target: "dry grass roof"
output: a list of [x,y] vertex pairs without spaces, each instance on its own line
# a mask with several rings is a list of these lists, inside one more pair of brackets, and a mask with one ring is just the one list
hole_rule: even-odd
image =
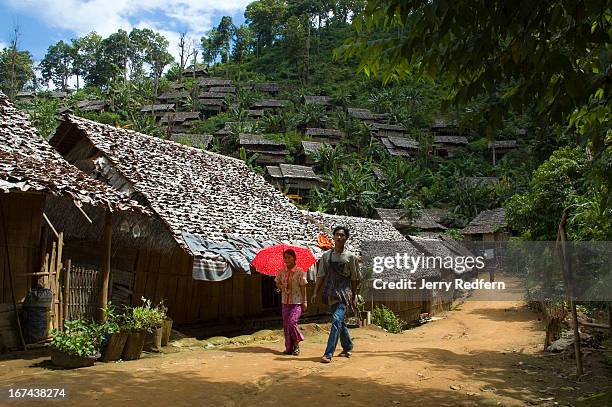
[[85,204],[110,206],[122,210],[139,208],[136,202],[130,200],[124,195],[104,184],[89,177],[84,173],[66,161],[47,141],[42,138],[32,126],[25,114],[17,109],[9,100],[7,96],[0,92],[0,191],[6,193],[13,191],[37,191],[49,193],[53,195],[69,197],[76,202]]
[[228,94],[229,93],[235,93],[237,89],[233,86],[213,86],[209,88],[209,92],[220,93]]
[[330,97],[328,96],[304,96],[304,100],[305,104],[312,104],[326,106],[330,106],[332,105],[332,101]]
[[108,107],[109,106],[107,102],[103,100],[85,100],[77,103],[77,107],[82,111],[101,111]]
[[190,121],[197,120],[201,117],[199,112],[169,112],[164,115],[160,120],[160,124],[169,123],[182,123],[186,121]]
[[497,140],[499,141],[494,141],[489,143],[488,146],[489,149],[495,148],[496,149],[510,149],[517,148],[517,141],[515,140]]
[[252,237],[265,236],[269,239],[292,240],[315,237],[317,231],[312,224],[288,199],[240,160],[139,133],[69,116],[62,123],[63,137],[54,140],[59,150],[67,154],[74,145],[75,139],[87,140],[108,159],[117,172],[127,179],[155,213],[167,224],[176,241],[187,247],[182,236],[183,232],[201,236],[208,240],[222,241],[228,233]]
[[410,227],[423,230],[445,230],[446,227],[438,223],[432,218],[431,218],[427,212],[421,211],[416,215],[414,219],[409,219],[405,218],[403,209],[393,208],[389,209],[387,208],[376,208],[375,210],[380,219],[386,220],[392,223],[397,229],[406,228],[410,228]]
[[207,92],[203,92],[197,97],[200,99],[219,99],[223,100],[227,95],[227,93],[208,91]]
[[301,144],[303,152],[308,155],[311,155],[315,153],[325,146],[331,146],[330,144],[318,142],[308,141],[302,141]]
[[388,136],[380,139],[383,144],[387,150],[391,155],[397,156],[410,157],[417,151],[419,147],[419,143],[413,139],[406,137],[398,137]]
[[348,108],[347,111],[349,115],[355,118],[362,120],[376,120],[376,116],[368,109],[358,108]]
[[144,112],[161,112],[170,111],[174,109],[175,105],[173,104],[152,104],[148,105],[144,105],[140,107],[140,112],[146,113]]
[[276,83],[260,83],[255,85],[256,89],[262,92],[271,93],[275,93],[279,92],[279,85]]
[[451,136],[441,135],[438,135],[434,136],[434,144],[439,144],[462,145],[466,145],[468,144],[468,140],[466,137],[462,136]]
[[251,107],[255,109],[272,108],[280,108],[288,106],[291,103],[287,100],[269,99],[265,100],[264,100],[253,103]]
[[316,137],[342,138],[346,135],[343,131],[335,129],[317,128],[307,128],[305,133],[307,136]]
[[474,234],[489,234],[494,233],[506,227],[507,227],[505,208],[497,208],[497,209],[481,211],[462,231],[462,233],[467,235]]
[[243,133],[239,135],[239,144],[242,146],[259,146],[263,145],[268,146],[279,146],[286,147],[285,142],[276,140],[269,139],[259,134],[251,134]]
[[202,79],[199,83],[199,86],[206,87],[210,87],[215,86],[219,87],[224,86],[231,86],[232,84],[231,80],[229,80],[218,78],[204,78],[206,79]]

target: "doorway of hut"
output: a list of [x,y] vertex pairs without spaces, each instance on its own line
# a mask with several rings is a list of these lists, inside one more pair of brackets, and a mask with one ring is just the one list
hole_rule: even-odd
[[281,293],[277,291],[276,285],[274,280],[274,276],[262,275],[261,289],[262,299],[262,307],[265,315],[270,316],[280,316],[282,312],[281,309]]

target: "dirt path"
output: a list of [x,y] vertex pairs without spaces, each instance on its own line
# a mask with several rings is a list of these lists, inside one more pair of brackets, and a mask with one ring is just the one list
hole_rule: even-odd
[[[184,351],[127,362],[103,364],[73,371],[49,370],[47,358],[34,356],[29,360],[0,360],[0,387],[66,387],[71,397],[57,404],[89,407],[122,405],[131,406],[275,406],[282,405],[311,406],[343,405],[360,406],[469,406],[582,405],[576,401],[579,397],[597,393],[610,381],[605,370],[587,354],[586,365],[590,373],[582,383],[572,380],[572,360],[541,354],[542,326],[536,315],[525,308],[521,302],[497,302],[486,299],[482,301],[468,301],[442,319],[395,336],[375,328],[351,330],[355,343],[355,353],[351,359],[337,358],[328,366],[319,363],[326,339],[325,333],[310,334],[302,347],[302,355],[298,358],[282,355],[282,342],[266,342],[222,349]],[[41,402],[13,401],[9,405],[41,405]],[[592,405],[612,405],[601,400]]]

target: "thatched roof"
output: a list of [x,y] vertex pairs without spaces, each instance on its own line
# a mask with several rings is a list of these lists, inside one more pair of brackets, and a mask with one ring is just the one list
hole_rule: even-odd
[[274,166],[268,165],[270,166],[266,166],[267,175],[275,179],[282,179],[283,175],[281,170],[279,166]]
[[195,72],[196,77],[201,76],[208,76],[208,68],[206,67],[195,67],[195,69],[192,65],[192,67],[185,68],[183,72],[184,75],[193,75]]
[[345,136],[345,133],[341,130],[334,129],[318,128],[307,128],[305,134],[308,136],[314,137],[337,138],[339,139]]
[[346,247],[360,255],[362,246],[365,242],[372,241],[387,241],[390,245],[394,242],[406,242],[405,237],[400,233],[387,221],[340,215],[334,215],[317,212],[314,212],[302,211],[312,222],[316,224],[320,231],[324,232],[331,235],[333,228],[340,225],[348,227],[350,231],[350,236]]
[[174,90],[181,90],[185,89],[185,85],[184,83],[174,82],[170,82],[169,85],[170,88]]
[[368,109],[356,108],[348,108],[347,111],[349,115],[355,118],[362,120],[376,120],[376,118],[374,114]]
[[[316,175],[311,167],[298,165],[288,164],[279,164],[278,167],[279,171],[272,169],[272,174],[280,174],[281,177],[287,179],[305,179],[320,180],[320,177]],[[266,167],[269,168],[270,166]]]
[[242,146],[271,146],[286,147],[286,144],[282,141],[272,140],[264,137],[264,136],[257,134],[248,134],[242,133],[244,134],[239,134],[239,144]]
[[419,148],[419,143],[413,139],[406,137],[394,137],[390,136],[388,137],[384,137],[380,139],[383,144],[391,155],[407,157],[411,157]]
[[411,220],[405,218],[403,209],[392,208],[394,209],[380,208],[376,208],[375,211],[379,218],[391,222],[396,229],[411,228],[426,230],[445,230],[446,227],[438,223],[430,217],[428,213],[421,211],[417,214],[415,218]]
[[496,149],[510,149],[517,148],[517,141],[515,140],[497,140],[499,141],[494,141],[489,143],[488,146],[489,149],[495,148]]
[[275,93],[279,92],[279,85],[276,83],[260,83],[255,85],[257,90],[268,93]]
[[64,99],[69,97],[71,95],[67,92],[61,91],[52,91],[45,94],[49,96],[48,97],[56,99]]
[[331,98],[328,96],[304,96],[304,100],[305,104],[312,104],[326,106],[331,106],[332,104]]
[[15,97],[18,99],[25,98],[32,98],[36,96],[36,93],[33,91],[21,91],[17,93]]
[[453,119],[449,119],[439,118],[434,120],[433,124],[431,125],[431,129],[434,131],[441,130],[450,129],[454,130],[457,129],[458,125],[457,121]]
[[494,233],[508,226],[505,215],[505,208],[498,208],[496,209],[483,211],[466,226],[462,231],[462,233],[467,235],[474,234],[487,234]]
[[189,97],[189,92],[187,91],[168,91],[157,96],[158,101],[159,100],[170,100],[185,99]]
[[170,137],[170,140],[184,144],[186,143],[193,147],[204,148],[208,148],[212,140],[213,135],[197,134],[180,133],[176,134],[172,134]]
[[62,154],[68,154],[78,143],[89,142],[108,163],[118,176],[124,179],[143,200],[168,227],[175,239],[183,248],[188,249],[182,233],[200,236],[204,239],[214,241],[223,241],[227,234],[235,234],[254,238],[264,235],[267,239],[294,240],[313,237],[316,233],[316,228],[288,199],[240,160],[124,129],[117,128],[68,115],[64,120],[52,141]]
[[231,93],[235,93],[237,89],[233,86],[214,86],[209,88],[209,92],[218,93],[222,93],[226,94]]
[[202,79],[199,83],[199,86],[205,87],[218,86],[218,87],[225,86],[231,86],[232,84],[231,80],[229,80],[218,78],[204,78],[206,79]]
[[160,124],[171,123],[182,123],[188,121],[198,120],[200,117],[200,112],[169,112],[164,115],[160,120]]
[[462,136],[444,136],[436,135],[438,136],[434,136],[434,145],[437,144],[461,145],[466,145],[468,144],[468,140],[466,137]]
[[[371,241],[364,244],[365,254],[363,257],[363,261],[366,267],[373,265],[373,256],[378,256],[395,258],[398,253],[405,254],[414,258],[421,257],[425,254],[421,248],[416,246],[412,241],[405,239],[406,240],[388,241],[383,243]],[[442,271],[433,264],[429,267],[420,266],[415,270],[404,267],[396,267],[395,262],[392,267],[386,267],[383,273],[373,278],[380,278],[381,275],[385,282],[400,281],[405,278],[409,279],[413,281],[423,279],[440,279]],[[405,295],[395,290],[380,290],[376,289],[373,295],[374,301],[380,300],[405,301]],[[430,298],[424,296],[423,300]],[[415,295],[420,295],[417,290]],[[417,287],[421,284],[417,282]]]
[[449,212],[447,209],[435,208],[426,208],[428,209],[423,209],[422,212],[426,214],[432,219],[436,222],[442,224],[449,214]]
[[12,191],[39,191],[70,198],[78,204],[85,204],[109,206],[122,210],[133,209],[140,210],[136,202],[130,200],[124,195],[102,183],[91,178],[62,158],[52,146],[37,133],[24,113],[15,108],[6,95],[0,92],[0,192],[8,193]]
[[206,91],[208,92],[203,92],[199,95],[198,96],[199,99],[219,99],[223,100],[227,95],[227,93],[218,92]]
[[287,100],[267,99],[269,100],[264,100],[253,103],[251,107],[255,109],[276,108],[281,108],[289,105],[290,102]]
[[260,118],[264,116],[264,110],[250,109],[248,111],[247,109],[247,114],[249,117]]
[[376,130],[385,130],[391,132],[405,133],[407,130],[404,126],[395,124],[375,123],[371,126]]
[[210,106],[214,106],[221,107],[225,105],[225,103],[224,99],[203,99],[199,102],[204,106],[208,107]]
[[330,144],[318,142],[308,141],[302,141],[301,144],[303,153],[309,155],[311,155],[315,153],[319,150],[324,146],[331,146]]
[[[456,249],[456,245],[452,245],[448,243],[448,240],[444,240],[441,236],[433,236],[429,237],[421,236],[409,236],[409,240],[418,248],[432,256],[444,258],[462,256],[466,256],[465,252],[460,252]],[[449,269],[456,274],[462,274],[471,271],[472,268],[461,270]]]
[[77,103],[77,106],[80,110],[85,112],[90,111],[101,111],[107,108],[109,105],[106,101],[102,100],[85,100]]
[[173,104],[152,104],[148,105],[144,105],[140,107],[140,112],[146,113],[153,112],[163,112],[170,111],[174,110],[175,105]]

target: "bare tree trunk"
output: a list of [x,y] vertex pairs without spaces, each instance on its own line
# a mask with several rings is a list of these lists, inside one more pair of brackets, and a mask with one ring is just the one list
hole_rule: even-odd
[[560,257],[565,283],[566,295],[568,299],[572,320],[574,336],[574,347],[576,363],[577,375],[579,378],[584,374],[583,369],[581,348],[581,344],[576,306],[574,296],[574,292],[573,279],[569,253],[568,252],[566,228],[567,220],[569,213],[569,209],[565,208],[558,228],[557,243],[558,251],[560,247]]

